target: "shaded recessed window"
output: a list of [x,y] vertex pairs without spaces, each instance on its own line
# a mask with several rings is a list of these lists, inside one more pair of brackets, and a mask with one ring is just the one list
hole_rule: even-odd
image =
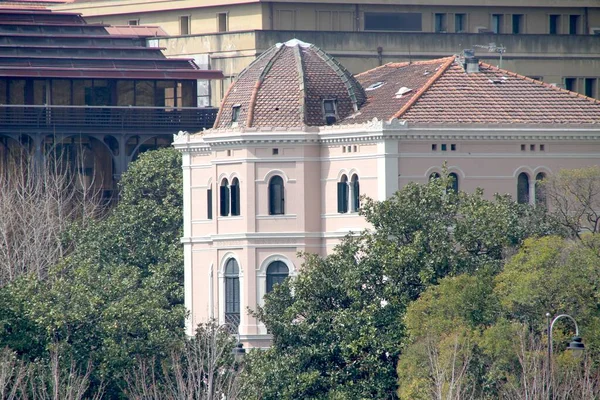
[[190,34],[190,20],[191,20],[190,16],[181,16],[179,17],[180,27],[180,35],[186,35]]
[[342,175],[341,179],[337,184],[337,209],[338,213],[348,213],[348,193],[349,195],[348,179],[346,175]]
[[239,117],[240,113],[241,107],[240,105],[236,105],[232,107],[232,114],[231,121],[234,122],[238,122]]
[[597,80],[594,78],[586,78],[584,81],[585,91],[585,95],[589,97],[596,97],[596,84]]
[[453,190],[456,193],[458,193],[459,187],[459,179],[457,174],[455,173],[450,173],[449,176],[450,181],[449,184],[449,189]]
[[445,144],[441,144],[441,151],[447,151],[447,145]]
[[529,203],[529,175],[525,173],[521,173],[518,177],[517,186],[517,202],[523,204]]
[[435,172],[431,174],[430,173],[429,180],[438,179],[442,176],[439,173]]
[[211,220],[213,217],[213,213],[212,194],[212,185],[208,188],[207,193],[207,219]]
[[549,15],[549,34],[559,34],[560,32],[560,15]]
[[576,86],[577,79],[575,78],[571,78],[566,77],[564,80],[565,89],[571,91],[576,92],[577,90],[577,84]]
[[364,30],[385,31],[385,30],[392,31],[422,31],[422,13],[384,13],[380,12],[376,13],[372,12],[364,12]]
[[237,261],[232,258],[227,261],[225,269],[225,322],[234,326],[234,327],[238,327],[240,323],[240,290],[239,267]]
[[360,208],[360,191],[359,178],[357,174],[354,174],[351,179],[350,187],[351,189],[351,211],[354,212],[358,211]]
[[431,146],[431,150],[433,151],[437,151],[437,144],[432,144]]
[[579,24],[580,16],[578,15],[570,15],[569,18],[569,34],[572,35],[577,35],[579,32]]
[[223,179],[220,186],[220,216],[228,216],[230,211],[230,192],[229,183],[227,179]]
[[514,34],[518,34],[523,33],[523,25],[522,27],[523,21],[523,15],[521,14],[513,14],[512,17],[512,33]]
[[275,261],[270,263],[267,269],[266,274],[266,292],[268,293],[272,291],[275,285],[282,284],[289,275],[289,270],[287,266],[284,262],[280,261]]
[[547,203],[546,195],[546,191],[544,186],[542,182],[546,177],[547,176],[543,173],[539,173],[536,175],[535,190],[535,203],[539,205],[544,205],[544,207]]
[[455,14],[455,31],[456,33],[460,33],[466,31],[466,14]]
[[271,178],[269,182],[268,188],[269,200],[269,215],[280,215],[284,214],[284,184],[283,180],[281,176],[276,175]]
[[451,144],[451,151],[456,151],[456,144]]
[[491,29],[494,33],[498,34],[503,33],[503,15],[501,14],[492,14],[491,19]]
[[231,185],[230,189],[231,195],[231,215],[235,216],[239,216],[240,214],[240,186],[238,178],[234,178]]
[[334,99],[325,99],[327,100],[323,100],[323,109],[324,113],[325,121],[327,125],[331,125],[335,123],[337,119],[337,107],[336,100]]
[[219,13],[217,14],[218,32],[224,32],[228,31],[228,14],[226,13]]
[[447,18],[445,13],[436,13],[435,16],[434,27],[434,31],[437,33],[444,33],[447,31],[446,22],[446,18]]

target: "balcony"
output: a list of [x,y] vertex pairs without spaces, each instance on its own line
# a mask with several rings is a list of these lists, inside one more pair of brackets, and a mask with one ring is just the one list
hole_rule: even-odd
[[106,133],[117,134],[121,133],[152,134],[174,134],[180,131],[197,132],[205,128],[211,128],[218,112],[218,108],[172,107],[86,106],[11,105],[0,105],[0,133],[25,133],[29,134],[38,133],[58,134],[79,133]]

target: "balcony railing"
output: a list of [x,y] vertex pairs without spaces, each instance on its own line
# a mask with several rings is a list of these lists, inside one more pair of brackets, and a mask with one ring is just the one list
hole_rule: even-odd
[[101,131],[116,133],[176,133],[181,130],[192,132],[200,131],[204,128],[211,128],[218,112],[217,108],[173,107],[97,106],[0,105],[0,131],[15,133],[15,131],[63,133],[74,131]]

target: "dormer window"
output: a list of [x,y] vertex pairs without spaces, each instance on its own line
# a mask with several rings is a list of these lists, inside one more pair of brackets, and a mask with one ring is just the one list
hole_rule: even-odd
[[326,99],[324,100],[323,101],[323,106],[325,121],[327,125],[334,125],[337,120],[337,103],[335,99]]
[[237,104],[232,107],[232,115],[231,119],[232,123],[237,123],[238,121],[239,116],[241,108],[241,105]]

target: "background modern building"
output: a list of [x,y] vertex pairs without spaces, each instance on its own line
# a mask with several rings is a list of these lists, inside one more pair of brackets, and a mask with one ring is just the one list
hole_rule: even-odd
[[599,98],[600,64],[600,4],[595,0],[533,0],[526,3],[514,0],[502,1],[460,0],[411,0],[395,4],[382,0],[358,0],[350,3],[333,0],[314,1],[212,0],[200,2],[190,0],[170,1],[162,0],[75,0],[55,7],[56,9],[81,12],[88,21],[122,25],[159,25],[171,36],[151,40],[153,44],[165,47],[167,55],[194,57],[202,64],[224,71],[225,80],[211,82],[212,105],[218,106],[233,78],[259,55],[275,44],[294,38],[313,43],[339,59],[354,74],[390,62],[437,58],[456,53],[465,48],[475,48],[481,58],[492,64],[532,77],[593,97]]
[[183,152],[184,188],[184,236],[186,305],[191,311],[188,329],[212,317],[239,327],[242,339],[251,346],[266,346],[269,338],[264,327],[245,311],[260,305],[266,292],[287,276],[294,276],[302,264],[298,251],[326,255],[345,235],[368,227],[359,213],[362,194],[383,201],[409,182],[424,182],[441,174],[444,163],[453,180],[453,188],[470,192],[481,186],[489,198],[495,193],[507,193],[520,202],[539,203],[546,201],[535,182],[561,169],[596,165],[600,156],[600,101],[481,62],[472,57],[448,57],[425,61],[390,63],[353,76],[339,62],[315,46],[294,40],[270,48],[240,74],[226,94],[213,129],[195,134],[181,134],[173,144]]
[[171,145],[173,134],[182,129],[196,131],[213,125],[217,109],[197,107],[197,80],[217,79],[222,76],[220,72],[201,70],[191,59],[167,59],[158,48],[146,47],[145,32],[128,32],[129,34],[111,34],[105,25],[87,24],[79,14],[53,12],[41,9],[12,9],[0,8],[0,171],[24,151],[40,158],[52,151],[59,153],[69,160],[70,168],[75,168],[109,197],[116,186],[116,182],[130,161],[146,150]]

